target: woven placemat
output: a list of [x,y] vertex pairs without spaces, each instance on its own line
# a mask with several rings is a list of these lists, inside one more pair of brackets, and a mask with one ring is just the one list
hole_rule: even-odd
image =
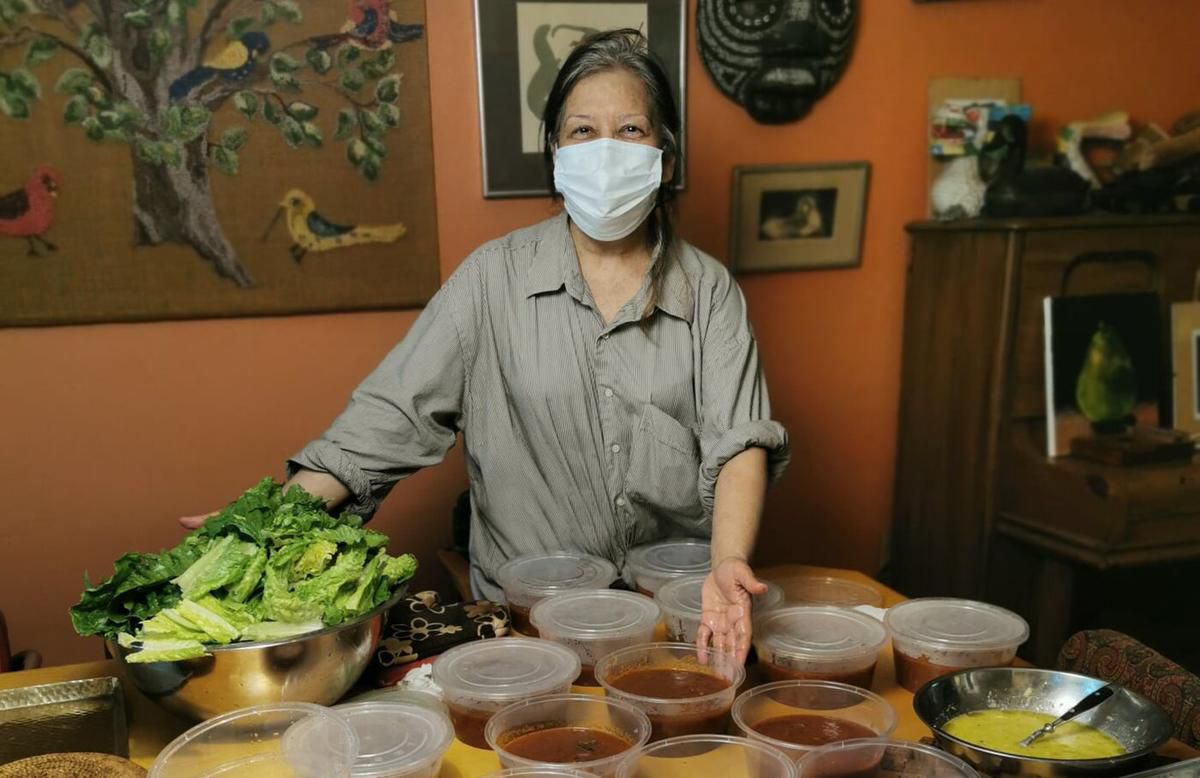
[[36,756],[23,759],[0,766],[0,778],[144,778],[147,774],[146,770],[123,758],[108,754],[94,753],[58,753]]

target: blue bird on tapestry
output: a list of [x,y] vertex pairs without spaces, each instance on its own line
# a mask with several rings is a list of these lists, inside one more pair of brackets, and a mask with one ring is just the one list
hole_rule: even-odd
[[425,28],[420,24],[401,24],[395,17],[388,0],[349,0],[349,18],[338,34],[318,37],[313,43],[319,48],[328,48],[347,40],[356,47],[375,50],[420,39]]
[[270,49],[269,38],[263,32],[253,31],[244,34],[237,40],[230,43],[214,56],[174,81],[168,89],[171,100],[183,100],[193,91],[217,77],[232,82],[244,80],[253,72],[257,58]]

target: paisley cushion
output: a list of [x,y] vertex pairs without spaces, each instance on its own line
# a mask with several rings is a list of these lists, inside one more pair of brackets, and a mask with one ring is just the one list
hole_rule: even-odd
[[1057,664],[1059,669],[1082,673],[1109,682],[1115,682],[1144,696],[1159,705],[1170,717],[1175,727],[1173,736],[1191,747],[1200,747],[1200,677],[1129,636],[1113,630],[1089,630],[1076,633],[1067,641],[1060,653]]

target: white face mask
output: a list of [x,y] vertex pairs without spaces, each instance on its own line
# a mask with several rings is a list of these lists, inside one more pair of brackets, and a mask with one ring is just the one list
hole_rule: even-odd
[[662,150],[653,146],[610,139],[599,139],[557,148],[554,164],[554,180],[557,191],[563,195],[566,209],[575,225],[596,241],[615,241],[630,235],[644,222],[654,208],[657,192],[662,182]]

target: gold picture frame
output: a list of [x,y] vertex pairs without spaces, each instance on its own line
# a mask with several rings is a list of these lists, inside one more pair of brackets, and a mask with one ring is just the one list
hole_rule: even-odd
[[730,261],[732,270],[739,273],[853,268],[860,266],[870,168],[868,161],[825,164],[742,166],[734,168],[731,201]]
[[1172,316],[1174,423],[1176,429],[1189,433],[1193,438],[1200,439],[1200,301],[1172,304]]

